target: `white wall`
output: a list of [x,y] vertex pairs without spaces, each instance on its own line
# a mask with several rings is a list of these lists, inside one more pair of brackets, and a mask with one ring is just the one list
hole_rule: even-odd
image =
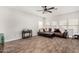
[[8,8],[7,7],[3,7],[1,8],[0,6],[0,16],[1,14],[0,19],[0,32],[3,32],[5,36],[5,42],[14,40],[22,38],[21,37],[21,31],[26,28],[26,29],[29,28],[27,29],[32,29],[33,33],[33,36],[37,35],[38,27],[38,21],[42,20],[42,17],[37,16],[32,14],[30,14],[27,12],[22,11]]
[[0,7],[0,33],[4,33],[5,29],[5,20],[9,12],[8,11],[5,7]]

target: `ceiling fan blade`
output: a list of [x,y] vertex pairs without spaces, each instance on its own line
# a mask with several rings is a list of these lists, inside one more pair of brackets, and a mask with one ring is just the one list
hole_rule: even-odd
[[52,11],[47,11],[50,13],[52,13]]
[[45,6],[40,6],[44,9],[45,9]]
[[50,7],[52,8],[48,8],[47,10],[55,9],[55,7]]

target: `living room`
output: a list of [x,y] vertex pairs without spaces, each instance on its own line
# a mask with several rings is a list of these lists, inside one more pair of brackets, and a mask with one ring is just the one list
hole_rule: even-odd
[[[21,6],[13,7],[14,6],[10,7],[10,6],[8,7],[0,7],[0,33],[4,34],[4,50],[3,52],[8,52],[12,53],[13,52],[17,53],[22,52],[26,53],[27,52],[44,52],[42,53],[47,52],[79,52],[79,45],[78,47],[79,41],[79,15],[78,17],[79,13],[79,7],[77,6],[23,6],[19,7]],[[22,39],[22,31],[25,30],[32,30],[32,37]],[[45,33],[49,32],[49,30],[51,27],[50,33],[45,35],[40,35],[38,34],[39,30],[41,32],[47,32]],[[62,35],[64,34],[60,34],[65,32],[66,29],[67,31],[67,35],[65,35],[66,38],[57,37]],[[61,33],[56,34],[54,31],[56,30],[54,29],[58,29]],[[46,11],[49,9],[45,10],[44,8],[48,8],[52,9],[48,12]],[[48,36],[51,32],[52,33],[51,37],[53,38],[49,38]],[[30,34],[25,34],[25,36],[29,35]],[[76,37],[74,36],[77,35]],[[41,10],[43,11],[40,11]],[[51,11],[53,12],[50,12]]]

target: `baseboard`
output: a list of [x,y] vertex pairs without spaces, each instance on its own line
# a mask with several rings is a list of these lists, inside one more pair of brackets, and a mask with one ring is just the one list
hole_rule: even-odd
[[[21,39],[21,37],[17,37],[19,38],[16,38],[5,40],[5,42],[8,42]],[[36,36],[38,35],[33,35],[33,37]]]
[[21,37],[19,37],[17,38],[5,40],[5,42],[8,42],[21,39]]

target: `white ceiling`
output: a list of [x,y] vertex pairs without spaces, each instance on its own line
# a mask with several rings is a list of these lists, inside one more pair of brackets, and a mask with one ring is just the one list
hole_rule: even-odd
[[[10,8],[14,8],[22,11],[31,13],[37,15],[44,17],[57,15],[68,13],[79,11],[79,6],[54,6],[58,9],[56,10],[52,10],[52,13],[50,13],[42,14],[42,11],[38,12],[37,10],[41,10],[44,9],[40,6],[20,6],[22,7],[18,6],[16,7],[12,7]],[[47,7],[51,7],[53,6],[49,6]]]

